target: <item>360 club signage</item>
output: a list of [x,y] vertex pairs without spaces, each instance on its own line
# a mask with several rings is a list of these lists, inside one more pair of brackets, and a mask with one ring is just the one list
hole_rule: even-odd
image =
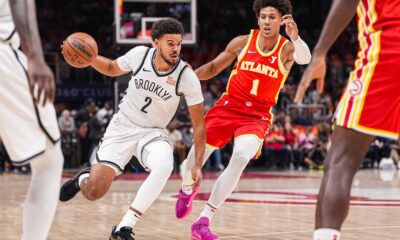
[[113,99],[114,89],[113,85],[100,85],[78,84],[62,84],[57,86],[57,102],[64,102],[83,101],[89,98],[92,98],[96,100],[108,100]]

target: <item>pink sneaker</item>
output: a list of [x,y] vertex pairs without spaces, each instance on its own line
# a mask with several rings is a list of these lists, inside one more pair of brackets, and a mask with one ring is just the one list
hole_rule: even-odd
[[210,230],[209,229],[209,219],[206,217],[201,217],[199,220],[194,223],[191,227],[192,233],[191,240],[216,240],[220,239],[216,235],[212,234]]
[[188,195],[183,192],[181,187],[180,191],[179,189],[179,195],[178,199],[176,203],[176,209],[175,207],[176,216],[178,219],[182,219],[189,215],[192,209],[192,202],[195,197],[199,191],[200,189],[200,187],[194,188],[192,194]]

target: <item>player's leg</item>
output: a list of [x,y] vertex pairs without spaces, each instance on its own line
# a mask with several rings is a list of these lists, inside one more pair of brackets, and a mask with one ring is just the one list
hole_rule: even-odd
[[115,169],[107,165],[103,164],[95,164],[90,167],[85,168],[79,172],[72,178],[63,184],[60,191],[60,201],[65,202],[71,200],[77,193],[81,191],[83,196],[90,201],[94,201],[99,199],[103,197],[108,191],[116,174]]
[[[159,140],[150,143],[144,147],[142,157],[144,165],[151,170],[149,175],[140,187],[133,202],[125,215],[117,227],[114,227],[110,239],[119,239],[120,231],[126,232],[128,231],[132,232],[132,229],[140,218],[159,196],[172,172],[174,160],[173,157],[173,150],[170,144],[164,140]],[[131,239],[130,237],[125,239]]]
[[[200,190],[200,186],[193,190],[193,186],[194,180],[193,182],[191,170],[195,163],[195,156],[194,145],[190,150],[187,159],[183,162],[181,166],[182,186],[179,191],[179,195],[178,199],[176,203],[175,212],[177,218],[182,219],[189,215],[192,209],[193,205],[193,200],[197,194]],[[203,161],[203,167],[206,161],[215,149],[207,146],[205,150]]]
[[60,180],[63,167],[63,158],[60,146],[60,143],[54,144],[47,141],[47,148],[44,154],[39,156],[31,162],[31,167],[32,175],[29,188],[24,205],[23,218],[23,223],[22,240],[41,240],[46,239],[55,213],[58,200],[58,194],[61,182]]
[[114,116],[106,130],[104,137],[100,145],[93,165],[80,171],[74,177],[63,184],[60,191],[60,201],[64,202],[70,200],[80,191],[82,191],[83,196],[89,200],[94,201],[104,196],[108,191],[115,176],[121,174],[125,166],[129,161],[133,154],[133,150],[136,145],[137,133],[134,126],[126,125],[121,117],[114,114]]
[[27,66],[25,54],[16,49],[12,49],[10,45],[0,44],[0,91],[0,132],[4,145],[8,152],[14,165],[22,165],[30,162],[32,173],[30,185],[23,208],[23,225],[22,240],[41,240],[46,239],[52,222],[58,201],[58,190],[60,185],[61,175],[63,164],[63,157],[58,139],[60,135],[53,104],[46,104],[46,106],[35,106],[29,88],[29,84],[25,70]]
[[[359,168],[364,157],[374,137],[369,135],[364,134],[338,126],[334,129],[332,144],[328,152],[324,165],[324,176],[321,184],[318,201],[316,215],[316,230],[314,233],[314,240],[324,240],[339,239],[339,231],[348,213],[350,198],[350,193],[353,179],[355,174]],[[336,234],[337,238],[333,238]]]
[[[195,163],[195,150],[193,145],[189,152],[187,157],[182,163],[180,167],[182,179],[182,191],[186,194],[191,194],[193,189],[192,187],[194,182],[192,178],[192,175],[191,170],[193,167]],[[204,165],[206,161],[214,151],[216,149],[215,148],[208,146],[206,146],[204,155],[203,164]]]
[[235,141],[232,155],[229,164],[223,172],[218,178],[215,183],[212,190],[211,195],[204,210],[201,212],[200,217],[192,226],[192,236],[201,239],[218,239],[218,237],[212,234],[209,229],[209,225],[212,218],[217,209],[218,209],[232,192],[236,186],[242,173],[251,158],[252,159],[257,153],[262,145],[262,141],[257,135],[244,135],[236,138]]
[[[225,112],[224,108],[217,104],[217,105],[208,112],[205,118],[206,124],[206,137],[207,135],[206,143],[207,143],[204,155],[203,166],[207,160],[215,149],[222,147],[230,141],[233,135],[236,122],[229,116],[229,112]],[[179,192],[179,196],[176,205],[176,218],[182,219],[190,214],[192,207],[192,202],[196,195],[200,189],[193,189],[193,182],[191,170],[195,163],[195,154],[194,147],[192,147],[186,160],[181,165],[182,186]]]

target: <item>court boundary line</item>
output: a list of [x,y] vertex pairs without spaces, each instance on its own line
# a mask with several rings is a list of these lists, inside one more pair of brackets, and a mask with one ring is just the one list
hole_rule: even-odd
[[[238,238],[244,237],[267,236],[282,235],[300,233],[306,233],[310,232],[311,233],[315,230],[303,230],[299,231],[295,231],[277,232],[259,233],[251,234],[239,235],[223,236],[219,237],[219,239]],[[363,230],[374,229],[387,229],[400,228],[400,225],[396,226],[392,226],[370,227],[363,227],[347,228],[343,228],[341,231],[341,232],[346,231]]]

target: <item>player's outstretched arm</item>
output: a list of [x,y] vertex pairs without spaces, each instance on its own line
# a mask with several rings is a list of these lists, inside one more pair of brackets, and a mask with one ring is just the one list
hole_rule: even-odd
[[355,14],[359,0],[334,0],[331,7],[329,14],[326,20],[320,37],[314,49],[311,62],[305,71],[298,87],[294,102],[298,103],[301,101],[307,89],[313,80],[317,80],[317,90],[320,94],[323,91],[325,74],[326,72],[326,64],[325,60],[327,52],[338,37],[349,23]]
[[35,100],[37,105],[42,95],[44,96],[42,104],[45,105],[47,101],[53,102],[55,97],[55,83],[53,74],[45,62],[37,25],[35,4],[34,0],[11,0],[10,5],[11,11],[16,29],[20,37],[22,50],[26,54],[28,61],[28,70],[27,68],[31,91]]
[[247,43],[248,35],[242,35],[244,36],[239,36],[230,41],[225,50],[216,57],[216,58],[209,62],[196,69],[195,72],[200,80],[207,80],[215,76],[231,64],[240,53]]
[[352,19],[354,17],[359,0],[334,0],[333,2],[327,18],[324,24],[321,34],[313,52],[313,56],[325,56],[330,48]]
[[195,153],[195,164],[192,170],[192,177],[194,182],[193,186],[194,188],[201,184],[202,178],[201,170],[203,165],[205,147],[206,139],[205,125],[204,116],[204,102],[194,105],[188,107],[193,127],[193,137]]
[[112,60],[102,56],[98,55],[93,61],[91,64],[92,67],[101,73],[108,76],[113,77],[120,76],[125,74],[129,72],[130,71],[124,71],[121,69],[120,68],[117,62],[117,60]]

